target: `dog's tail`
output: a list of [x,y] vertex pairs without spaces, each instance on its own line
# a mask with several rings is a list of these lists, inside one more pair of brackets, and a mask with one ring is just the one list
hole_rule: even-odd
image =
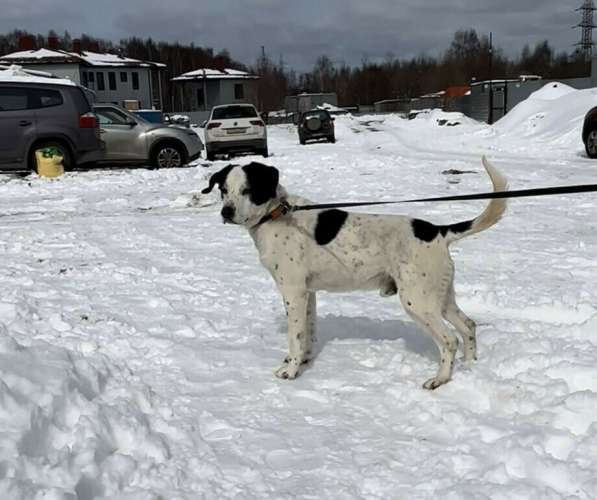
[[[479,232],[486,230],[498,222],[504,214],[508,203],[504,197],[499,199],[492,199],[485,209],[479,216],[472,220],[445,226],[446,231],[446,238],[449,243]],[[492,182],[494,192],[505,191],[509,188],[506,177],[502,174],[483,156],[482,162]]]

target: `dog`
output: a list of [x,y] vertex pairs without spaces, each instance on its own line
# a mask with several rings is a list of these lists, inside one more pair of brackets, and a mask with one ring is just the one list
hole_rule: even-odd
[[[248,229],[258,251],[261,263],[271,274],[282,296],[288,320],[288,355],[274,374],[281,379],[295,379],[310,360],[316,325],[316,292],[322,290],[333,292],[360,290],[379,290],[381,297],[398,295],[404,308],[422,330],[431,336],[439,350],[440,359],[438,373],[423,384],[426,389],[434,389],[450,381],[459,340],[447,327],[446,321],[453,326],[463,340],[464,360],[470,362],[476,359],[476,324],[456,305],[454,287],[454,265],[449,252],[449,245],[460,239],[488,229],[500,220],[506,209],[506,200],[493,198],[478,217],[464,222],[439,226],[423,220],[397,215],[380,215],[349,212],[336,209],[293,211],[286,208],[308,203],[306,199],[288,194],[285,188],[279,184],[279,171],[274,167],[254,162],[244,166],[228,165],[210,177],[208,187],[201,192],[209,194],[217,184],[224,205],[221,211],[223,222],[241,225]],[[482,162],[492,182],[494,191],[507,190],[507,179],[483,157]]]

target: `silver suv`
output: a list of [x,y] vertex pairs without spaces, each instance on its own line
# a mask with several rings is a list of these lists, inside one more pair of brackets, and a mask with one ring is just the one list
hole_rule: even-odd
[[101,144],[97,121],[82,87],[65,80],[46,78],[37,78],[26,75],[22,77],[0,78],[0,170],[25,171],[37,170],[35,151],[49,147],[56,147],[64,158],[64,165],[67,169],[83,163],[93,162],[101,157]]
[[200,138],[193,130],[185,127],[152,123],[115,105],[109,104],[96,104],[93,109],[99,120],[101,137],[105,144],[105,152],[101,163],[119,164],[150,164],[157,168],[180,167],[199,157],[203,146]]

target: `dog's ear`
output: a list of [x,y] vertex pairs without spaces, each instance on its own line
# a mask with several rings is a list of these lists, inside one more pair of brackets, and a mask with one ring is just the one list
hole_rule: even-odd
[[226,182],[226,179],[230,171],[235,165],[232,164],[225,167],[211,176],[209,180],[209,184],[207,188],[203,189],[202,192],[204,194],[210,193],[213,189],[217,183],[219,187]]
[[256,205],[260,205],[265,203],[271,199],[275,199],[279,180],[279,171],[274,167],[268,166],[257,162],[253,162],[243,167],[247,178],[248,185],[250,192],[250,201]]

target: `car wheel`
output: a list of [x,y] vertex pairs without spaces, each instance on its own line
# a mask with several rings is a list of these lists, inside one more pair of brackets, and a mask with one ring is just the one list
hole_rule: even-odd
[[269,156],[268,149],[266,148],[260,151],[261,156],[265,158],[267,158]]
[[54,141],[44,141],[37,144],[33,147],[31,152],[30,159],[31,170],[37,173],[38,171],[37,162],[35,152],[38,150],[48,148],[56,148],[60,153],[63,157],[63,166],[65,171],[73,169],[76,165],[72,155],[69,148],[64,144],[60,142]]
[[183,166],[185,164],[183,148],[177,144],[167,143],[166,144],[160,145],[156,148],[153,157],[152,165],[156,168],[175,168]]
[[206,151],[206,159],[209,161],[215,161],[215,153],[208,151]]
[[590,158],[597,158],[597,128],[590,130],[585,142],[585,147],[587,154]]
[[336,140],[334,135],[330,136],[329,135],[328,141],[331,143],[335,143],[336,141]]

